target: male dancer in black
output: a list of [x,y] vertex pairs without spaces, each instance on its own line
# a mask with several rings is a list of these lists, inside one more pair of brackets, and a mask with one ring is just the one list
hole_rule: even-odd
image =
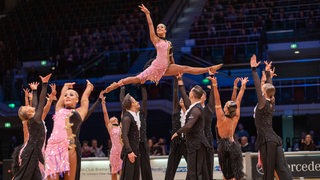
[[272,84],[272,81],[270,75],[271,66],[271,62],[269,63],[265,62],[266,66],[266,74],[267,80],[265,84],[261,87],[260,80],[256,70],[260,63],[256,61],[256,57],[254,54],[251,58],[250,63],[252,69],[252,73],[256,91],[258,100],[258,104],[255,108],[254,116],[255,120],[255,125],[257,129],[257,137],[256,146],[260,152],[261,157],[263,166],[264,176],[263,175],[264,180],[274,180],[274,169],[278,175],[281,180],[293,180],[292,175],[288,168],[287,162],[286,162],[282,148],[282,141],[280,137],[276,134],[272,127],[272,121],[273,113],[275,109],[275,88]]
[[[207,166],[210,180],[213,179],[213,175],[214,157],[213,141],[212,124],[214,109],[214,102],[213,89],[211,88],[209,96],[209,100],[206,106],[205,102],[207,96],[205,92],[205,91],[201,98],[201,104],[203,108],[203,116],[205,123],[204,133],[209,143],[210,147],[207,148],[207,153],[206,157],[208,157],[207,162]],[[183,81],[180,74],[179,74],[178,79],[178,83],[181,94],[182,97],[185,103],[185,107],[189,109],[190,103],[190,101],[185,91],[185,89]],[[211,72],[208,73],[211,74]]]
[[203,117],[203,112],[202,114],[203,109],[201,103],[201,98],[203,94],[203,90],[200,86],[196,85],[196,86],[192,88],[189,94],[189,98],[191,102],[191,104],[186,113],[186,124],[175,133],[173,135],[170,140],[172,140],[183,133],[186,135],[186,140],[188,156],[188,165],[187,180],[198,180],[209,179],[209,176],[206,159],[206,149],[210,146],[205,136],[204,131],[204,127],[205,123]]
[[18,111],[19,118],[23,121],[28,121],[29,136],[28,141],[24,145],[21,150],[19,156],[19,167],[13,178],[15,180],[43,180],[43,175],[41,171],[44,166],[44,159],[42,151],[45,139],[45,128],[41,118],[43,113],[43,109],[45,105],[47,89],[48,82],[51,76],[51,74],[44,77],[40,76],[42,83],[42,89],[40,94],[40,98],[39,105],[36,98],[37,93],[34,89],[33,94],[33,103],[34,107],[28,106],[21,106]]
[[[166,171],[165,180],[173,180],[178,166],[182,156],[184,156],[184,157],[187,162],[187,153],[185,135],[183,135],[173,139],[170,144],[170,152],[168,158],[167,168]],[[173,100],[173,104],[172,125],[172,131],[173,133],[180,129],[180,128],[184,126],[186,119],[186,108],[184,102],[181,98],[179,102],[178,93],[178,84],[177,79],[174,79]],[[185,100],[190,101],[186,94],[184,86],[183,85],[179,86],[181,94],[185,94],[186,95],[182,97],[187,97]],[[178,81],[182,81],[180,76],[179,78],[178,76]],[[189,101],[189,105],[190,107],[190,103]]]
[[[147,142],[146,131],[147,99],[147,95],[146,88],[143,84],[141,87],[142,97],[142,111],[140,111],[140,104],[132,97],[128,94],[123,98],[122,103],[122,107],[124,111],[122,117],[122,138],[123,142],[122,157],[123,161],[122,172],[120,179],[123,180],[138,180],[140,176],[140,168],[142,180],[153,180],[152,175],[150,163],[149,152]],[[124,91],[123,87],[120,91]]]

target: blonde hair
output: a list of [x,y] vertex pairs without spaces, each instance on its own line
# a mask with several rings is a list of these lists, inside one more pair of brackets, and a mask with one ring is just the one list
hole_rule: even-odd
[[237,104],[233,101],[232,100],[228,101],[225,105],[227,108],[229,113],[225,115],[230,118],[231,118],[237,115],[236,114]]
[[25,106],[21,106],[18,111],[18,115],[21,121],[22,120],[23,121],[28,120],[28,116],[25,110],[23,110],[23,107],[27,107]]
[[79,94],[77,93],[78,92],[72,89],[68,89],[66,92],[70,91],[74,92],[77,97],[78,98],[79,98]]
[[275,96],[275,92],[276,92],[275,88],[272,84],[268,83],[265,83],[262,87],[266,94],[269,98],[273,98]]

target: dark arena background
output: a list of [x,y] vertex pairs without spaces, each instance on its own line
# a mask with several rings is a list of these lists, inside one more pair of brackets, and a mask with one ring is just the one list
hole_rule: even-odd
[[[298,155],[307,154],[300,152],[300,143],[306,134],[311,134],[316,147],[315,152],[310,152],[311,159],[314,167],[312,172],[297,176],[294,178],[320,178],[320,142],[320,0],[314,0],[152,0],[148,1],[126,0],[0,0],[0,146],[0,179],[9,179],[10,173],[8,166],[13,148],[23,142],[22,124],[17,115],[18,108],[25,103],[23,88],[28,87],[28,83],[41,80],[37,76],[53,73],[50,82],[57,84],[58,97],[64,82],[76,82],[75,89],[79,92],[83,92],[88,78],[93,84],[94,90],[90,97],[91,105],[98,98],[99,92],[112,83],[130,75],[135,75],[142,71],[146,62],[157,55],[150,40],[148,27],[144,13],[137,6],[142,3],[150,10],[154,25],[164,23],[167,27],[167,39],[173,43],[175,63],[199,67],[205,67],[221,63],[225,64],[217,75],[222,104],[230,99],[235,77],[250,77],[242,102],[240,122],[249,135],[249,142],[254,144],[256,133],[253,117],[253,110],[257,100],[250,68],[250,57],[256,53],[258,61],[271,60],[277,75],[273,80],[276,90],[276,109],[273,125],[275,130],[283,139],[284,150]],[[165,159],[168,153],[171,134],[171,125],[173,77],[163,77],[157,86],[147,81],[148,103],[147,136],[156,144],[160,138],[166,145],[166,151],[160,159]],[[99,146],[103,144],[103,151],[107,157],[110,149],[110,139],[104,123],[101,107],[99,106],[81,128],[80,141],[88,140],[91,147],[91,139],[97,139]],[[105,95],[110,116],[120,117],[119,89]],[[194,76],[185,74],[183,79],[188,92],[193,85],[200,85],[209,93],[208,86],[211,82],[206,79],[207,74]],[[141,100],[140,85],[129,85],[125,87],[136,99]],[[45,121],[48,130],[47,137],[49,137],[53,126],[52,116],[54,112],[53,105]],[[291,164],[292,172],[299,165]],[[252,179],[260,179],[256,175],[252,172]],[[257,158],[254,149],[251,156]],[[260,66],[259,74],[265,67]],[[214,117],[212,130],[216,122]],[[253,163],[251,169],[256,169]],[[157,155],[151,158],[158,159]]]

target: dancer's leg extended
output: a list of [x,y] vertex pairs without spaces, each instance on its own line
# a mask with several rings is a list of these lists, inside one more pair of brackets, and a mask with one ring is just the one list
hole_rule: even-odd
[[164,75],[165,76],[174,76],[181,73],[193,74],[196,75],[206,73],[210,70],[210,71],[214,73],[215,72],[222,67],[223,64],[219,64],[214,66],[208,67],[202,68],[204,67],[193,67],[182,65],[174,64],[170,64],[167,69]]
[[108,86],[105,90],[106,93],[108,93],[124,85],[131,84],[137,84],[141,82],[139,78],[136,76],[131,76],[133,77],[128,77],[120,80],[117,82],[115,82]]

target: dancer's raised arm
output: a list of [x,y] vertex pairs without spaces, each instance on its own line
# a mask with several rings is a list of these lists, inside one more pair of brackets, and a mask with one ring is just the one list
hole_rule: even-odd
[[23,88],[24,93],[25,97],[24,95],[25,102],[25,106],[29,106],[30,105],[29,100],[29,96],[30,92],[29,88]]
[[154,47],[159,40],[159,37],[157,36],[155,32],[153,23],[150,15],[150,12],[142,3],[139,7],[141,11],[145,13],[147,20],[149,29],[150,39],[154,45]]
[[47,96],[47,100],[46,105],[45,105],[43,110],[42,117],[42,118],[40,119],[45,120],[46,116],[50,110],[51,106],[53,101],[57,100],[56,93],[57,95],[56,86],[57,85],[53,84],[48,85],[51,87],[51,93]]
[[234,81],[234,83],[231,99],[232,101],[236,101],[238,86],[237,85],[240,79],[238,76]]
[[98,105],[98,104],[102,102],[102,98],[104,98],[103,94],[104,92],[105,91],[101,91],[99,97],[98,98],[94,103],[89,109],[87,114],[83,121],[86,121],[91,115],[94,111],[95,109]]
[[[106,105],[105,97],[103,95],[103,90],[101,94],[100,92],[99,98],[103,100],[101,102],[103,112],[104,120],[105,121],[105,125],[109,133],[111,132],[112,124],[110,122],[112,121],[110,121]],[[114,118],[116,117],[113,117],[110,119]]]
[[265,102],[266,104],[266,99],[263,97],[261,87],[261,83],[258,75],[257,70],[256,70],[260,63],[256,61],[256,55],[254,55],[251,57],[250,64],[252,70],[252,74],[257,95],[258,101],[258,107],[260,110],[263,106],[264,108]]
[[191,104],[191,102],[186,92],[186,91],[182,77],[182,74],[179,74],[175,77],[177,77],[179,89],[180,90],[180,94],[184,102],[185,108],[188,109]]
[[82,95],[80,103],[80,107],[78,108],[77,109],[80,115],[82,120],[85,120],[85,118],[88,112],[89,106],[89,97],[91,93],[92,92],[94,87],[92,83],[88,80],[86,80],[87,83],[86,88]]
[[120,88],[119,99],[121,103],[122,103],[125,96],[125,86],[123,86]]
[[[40,76],[42,83],[42,87],[39,99],[39,104],[40,105],[36,106],[36,111],[33,119],[38,123],[42,123],[41,120],[43,112],[44,106],[45,106],[46,98],[47,88],[48,82],[52,74],[50,74],[44,77]],[[38,99],[34,97],[33,97],[33,99]],[[36,96],[35,94],[34,96]]]
[[271,67],[272,63],[272,60],[269,64],[267,61],[264,61],[265,65],[266,65],[265,69],[266,83],[268,83],[272,84],[272,80],[273,76],[277,76],[277,74],[275,74],[275,68],[272,69]]
[[236,115],[237,116],[240,118],[240,107],[243,95],[244,95],[244,92],[246,88],[246,85],[248,81],[248,77],[244,77],[246,78],[240,78],[241,83],[241,87],[239,92],[237,96],[236,103],[237,104]]
[[142,112],[144,113],[145,119],[147,116],[147,92],[146,87],[143,83],[143,85],[141,85],[141,89],[142,101]]
[[[176,78],[174,78],[173,87],[173,97],[172,101],[173,105],[173,111],[172,115],[176,115],[174,114],[179,113],[179,106],[180,108],[179,104],[178,89],[178,83]],[[172,128],[174,126],[173,124]]]
[[223,119],[224,115],[224,113],[222,109],[220,97],[218,90],[218,89],[217,85],[218,86],[217,82],[216,77],[208,77],[209,80],[211,80],[211,87],[213,88],[215,103],[215,110],[217,118],[217,125],[218,127],[218,123]]
[[32,93],[32,97],[33,97],[31,102],[31,106],[37,108],[38,104],[37,90],[39,83],[40,82],[31,82],[33,83],[29,83],[30,88],[32,92],[30,93]]

